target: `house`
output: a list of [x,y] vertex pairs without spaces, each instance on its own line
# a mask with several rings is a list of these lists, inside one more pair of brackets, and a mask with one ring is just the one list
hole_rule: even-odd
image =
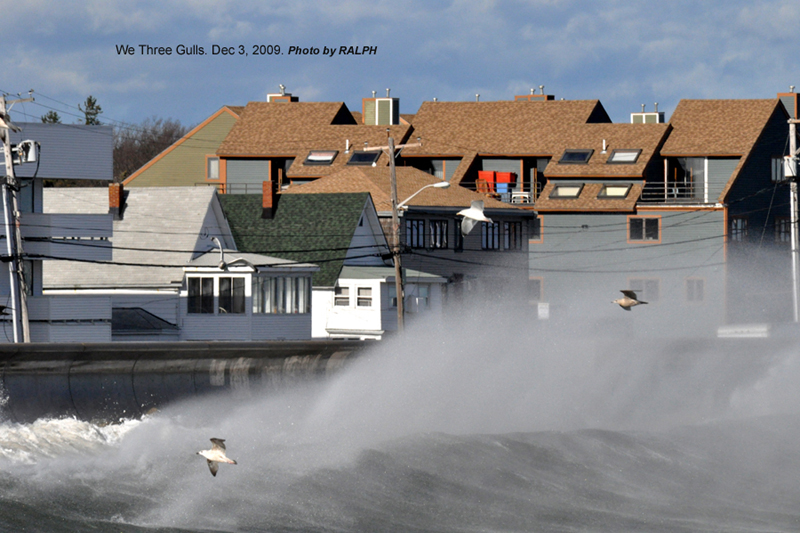
[[[95,299],[72,296],[66,297],[47,295],[43,293],[43,271],[55,260],[103,261],[111,258],[110,241],[112,224],[111,215],[73,212],[55,206],[50,210],[44,210],[45,180],[112,180],[113,130],[107,126],[95,126],[31,123],[16,123],[20,130],[10,132],[11,145],[19,145],[24,141],[32,141],[35,146],[31,162],[15,165],[14,173],[19,183],[18,202],[23,264],[30,340],[36,342],[103,341],[111,339],[111,307],[109,299]],[[2,320],[4,334],[0,335],[0,342],[24,341],[24,333],[15,333],[11,318],[6,314]],[[6,274],[0,277],[0,298],[3,304],[14,307],[10,302],[11,280],[8,269],[13,263],[6,261]],[[7,238],[5,228],[0,228],[0,232]],[[0,167],[5,174],[4,161]]]
[[[731,297],[750,285],[734,274],[748,248],[737,244],[773,235],[780,241],[781,218],[789,215],[783,202],[774,201],[782,186],[780,173],[788,132],[786,111],[777,99],[767,100],[681,100],[668,124],[588,124],[565,130],[545,170],[548,180],[533,207],[540,213],[539,237],[530,244],[531,299],[540,302],[548,316],[567,313],[584,318],[599,331],[610,331],[597,306],[620,289],[632,289],[649,304],[645,313],[637,313],[626,320],[627,334],[644,334],[681,316],[680,329],[685,334],[706,334],[721,325],[743,320],[737,313],[745,295]],[[752,223],[758,228],[759,237],[747,232]],[[587,307],[586,300],[598,303]]]
[[269,180],[278,183],[281,190],[292,184],[305,183],[331,174],[348,166],[388,166],[388,157],[380,151],[374,152],[364,151],[364,148],[385,145],[387,137],[391,136],[399,143],[406,139],[412,128],[407,124],[367,125],[360,122],[343,102],[286,103],[266,102],[249,102],[240,117],[217,151],[220,162],[220,184],[225,192],[235,194],[260,193],[262,182]]
[[[117,183],[107,188],[44,188],[43,213],[64,212],[76,216],[100,217],[109,223],[109,236],[103,242],[110,254],[101,261],[50,261],[45,264],[42,279],[44,293],[51,296],[81,295],[84,300],[108,301],[109,315],[121,329],[109,330],[107,340],[131,340],[174,339],[181,320],[179,296],[183,286],[184,268],[193,258],[217,246],[211,238],[217,238],[224,248],[233,249],[234,243],[220,206],[215,189],[208,187],[181,187],[135,188],[127,190]],[[122,314],[141,325],[136,328],[128,328]]]
[[134,173],[124,179],[122,183],[127,188],[146,187],[196,186],[205,185],[217,186],[225,180],[220,175],[220,166],[216,151],[241,115],[243,106],[224,106],[217,111]]
[[[432,273],[449,280],[446,298],[458,302],[463,295],[472,294],[481,296],[515,292],[526,286],[529,234],[534,228],[535,214],[529,210],[520,210],[518,206],[502,202],[490,195],[479,194],[462,187],[436,188],[430,186],[443,181],[414,167],[397,167],[396,176],[399,203],[404,204],[401,210],[400,235],[403,246],[402,264],[413,269]],[[389,167],[349,167],[310,183],[289,187],[281,196],[286,199],[296,195],[325,193],[368,192],[373,199],[385,233],[391,236],[391,180]],[[483,223],[469,235],[462,237],[458,212],[470,206],[474,200],[484,201],[484,212],[493,220],[491,224]]]
[[[599,100],[555,101],[550,94],[548,98],[520,99],[513,101],[461,102],[423,102],[413,119],[413,131],[409,138],[422,140],[422,145],[403,148],[398,164],[412,166],[458,185],[475,190],[481,185],[481,171],[489,178],[496,172],[513,173],[513,182],[509,180],[499,199],[506,202],[530,203],[546,181],[545,168],[561,140],[561,132],[566,128],[588,124],[611,123],[610,119]],[[487,186],[495,193],[493,182],[487,182]]]
[[[312,308],[313,336],[324,338],[380,338],[387,332],[397,329],[396,294],[394,290],[394,274],[385,238],[371,197],[367,192],[330,194],[277,194],[277,183],[264,182],[262,195],[242,194],[222,195],[220,199],[238,249],[243,252],[264,253],[306,263],[318,264],[320,269],[312,275]],[[408,269],[406,273],[406,301],[420,317],[441,314],[441,286],[446,280],[439,276]]]
[[184,267],[185,277],[180,293],[180,340],[304,340],[310,338],[312,321],[311,276],[319,267],[278,258],[229,250],[207,252],[192,260]]

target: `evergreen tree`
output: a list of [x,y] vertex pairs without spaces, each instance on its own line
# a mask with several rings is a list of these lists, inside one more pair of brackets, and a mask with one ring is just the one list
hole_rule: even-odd
[[41,116],[42,123],[53,124],[62,122],[61,118],[56,111],[50,110],[45,115]]
[[79,103],[79,109],[85,114],[84,124],[89,125],[99,125],[102,123],[98,120],[98,116],[102,113],[101,107],[97,104],[97,100],[89,94],[82,108]]

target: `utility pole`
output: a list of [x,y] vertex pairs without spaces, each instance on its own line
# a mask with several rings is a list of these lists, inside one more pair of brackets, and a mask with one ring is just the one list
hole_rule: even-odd
[[367,151],[388,150],[390,165],[391,189],[392,227],[392,238],[391,249],[395,271],[395,280],[398,320],[398,332],[402,333],[404,329],[404,287],[400,255],[400,226],[398,208],[398,199],[396,173],[395,158],[395,149],[399,148],[421,146],[421,143],[405,144],[395,146],[393,137],[388,136],[388,146],[372,147],[364,149]]
[[2,196],[7,255],[8,259],[14,343],[30,342],[30,334],[27,304],[27,294],[25,284],[23,264],[20,259],[22,254],[22,241],[20,229],[18,200],[16,192],[20,189],[13,170],[13,158],[10,139],[10,130],[20,131],[10,120],[7,105],[23,102],[33,102],[32,97],[7,101],[4,95],[0,95],[0,135],[2,135],[3,149],[5,159],[6,177],[0,189]]
[[799,313],[798,290],[798,197],[797,172],[797,154],[798,156],[796,124],[800,122],[798,119],[789,119],[790,139],[789,155],[787,159],[790,165],[790,172],[785,173],[790,181],[790,231],[792,266],[793,298],[793,319],[796,324],[800,319]]

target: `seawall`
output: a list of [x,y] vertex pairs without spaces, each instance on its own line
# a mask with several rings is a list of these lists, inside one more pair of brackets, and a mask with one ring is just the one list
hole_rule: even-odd
[[336,371],[372,343],[359,341],[215,342],[133,342],[56,344],[44,343],[0,345],[0,417],[17,422],[27,422],[43,417],[73,416],[87,420],[115,420],[125,417],[137,417],[171,402],[196,395],[221,392],[245,395],[325,377]]

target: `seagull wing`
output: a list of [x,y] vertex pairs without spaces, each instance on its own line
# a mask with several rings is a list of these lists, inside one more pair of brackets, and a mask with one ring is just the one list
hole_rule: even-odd
[[623,290],[619,291],[621,292],[627,297],[636,300],[637,298],[636,294],[634,291],[630,290]]
[[212,445],[212,450],[222,450],[222,451],[226,450],[226,448],[224,444],[224,439],[215,438],[211,438],[210,441],[212,442],[213,446]]
[[211,473],[214,477],[216,476],[218,469],[218,463],[214,461],[208,460],[207,459],[207,463]]

